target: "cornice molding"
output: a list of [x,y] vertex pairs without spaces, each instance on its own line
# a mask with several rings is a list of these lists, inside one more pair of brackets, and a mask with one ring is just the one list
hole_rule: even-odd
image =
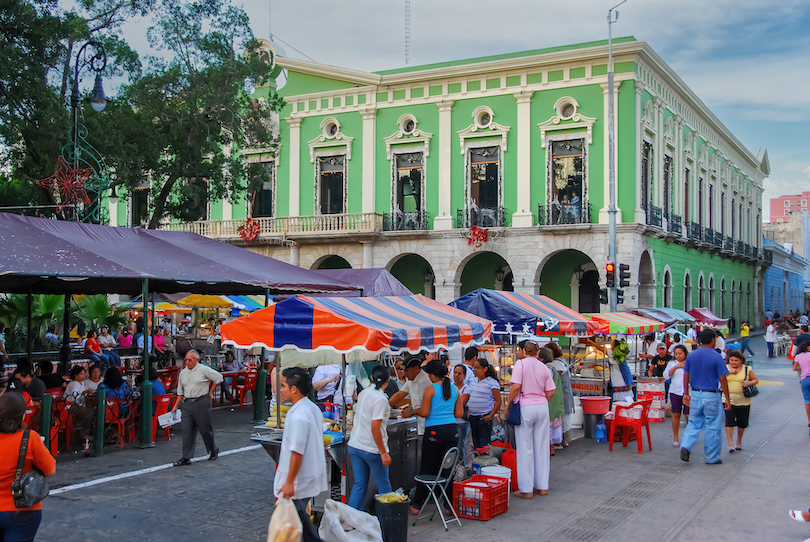
[[392,145],[403,144],[424,144],[424,155],[426,159],[429,155],[429,144],[433,134],[416,129],[410,134],[405,134],[402,130],[398,130],[384,139],[386,150],[387,159],[392,160],[393,156]]
[[312,75],[327,77],[339,80],[362,85],[379,85],[381,80],[381,75],[346,68],[278,56],[276,59],[276,63],[290,71]]
[[507,150],[507,135],[512,127],[504,126],[492,121],[487,127],[482,128],[474,123],[470,125],[466,128],[457,132],[459,136],[461,144],[461,154],[465,155],[465,144],[466,140],[484,137],[495,136],[500,136],[501,140],[500,146],[504,154]]
[[553,116],[548,120],[537,125],[540,130],[541,136],[541,147],[546,148],[546,133],[550,131],[555,131],[571,129],[585,129],[587,133],[587,143],[592,145],[593,139],[593,126],[597,119],[589,117],[576,113],[562,125],[563,119],[557,115]]

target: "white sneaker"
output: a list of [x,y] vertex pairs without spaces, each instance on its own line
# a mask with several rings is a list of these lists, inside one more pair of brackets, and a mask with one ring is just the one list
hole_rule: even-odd
[[672,447],[674,448],[678,448],[680,445],[681,444],[677,441],[673,441]]

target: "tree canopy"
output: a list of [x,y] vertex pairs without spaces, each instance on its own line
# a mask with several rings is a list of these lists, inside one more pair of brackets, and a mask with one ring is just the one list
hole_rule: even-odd
[[[0,53],[6,53],[0,61],[0,137],[7,146],[6,157],[19,184],[29,183],[52,173],[58,153],[68,141],[69,122],[67,104],[72,83],[73,51],[89,36],[103,42],[109,58],[105,74],[123,76],[126,81],[101,115],[90,111],[82,118],[88,129],[88,140],[104,157],[113,174],[113,183],[131,189],[149,185],[151,200],[148,227],[154,227],[169,216],[191,221],[204,217],[210,199],[231,198],[266,181],[266,169],[243,162],[239,149],[255,146],[274,148],[276,141],[266,122],[271,110],[279,109],[283,101],[272,91],[267,99],[255,100],[244,91],[246,79],[260,85],[266,82],[272,68],[259,53],[259,45],[252,33],[246,13],[225,0],[80,0],[80,12],[56,12],[54,0],[0,0]],[[147,58],[143,69],[140,58],[119,36],[122,23],[131,17],[149,14],[154,22],[147,33],[151,44],[161,55]],[[37,67],[21,75],[13,70],[20,65]]]

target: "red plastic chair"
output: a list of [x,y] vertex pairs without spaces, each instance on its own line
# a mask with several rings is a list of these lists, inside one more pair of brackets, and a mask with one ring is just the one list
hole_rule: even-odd
[[[646,399],[635,402],[628,406],[616,405],[614,416],[609,432],[609,451],[612,451],[615,431],[619,428],[622,428],[622,443],[625,448],[630,440],[630,430],[634,429],[638,446],[638,453],[643,454],[643,448],[642,427],[646,427],[649,450],[652,451],[648,416],[652,401],[652,399]],[[642,410],[640,418],[632,418],[620,415],[625,411],[629,411],[638,406],[642,406]]]
[[[245,396],[247,392],[251,392],[254,402],[256,401],[256,394],[257,372],[252,372],[242,373],[240,372],[234,377],[233,381],[231,399],[231,403],[233,406],[237,393],[239,396],[240,407],[244,407]],[[244,380],[243,384],[238,384],[236,383],[239,376],[244,376]]]
[[[171,404],[172,394],[167,394],[163,395],[159,395],[152,398],[156,403],[156,407],[152,417],[153,437],[153,444],[156,440],[156,436],[158,425],[158,417],[169,412],[171,408]],[[171,441],[170,428],[167,426],[164,430],[166,439]]]
[[[127,433],[127,425],[132,421],[133,411],[133,407],[127,399],[110,398],[105,401],[106,406],[105,413],[105,424],[115,425],[118,431],[120,447],[123,447],[127,441],[125,437]],[[122,407],[126,407],[128,411],[126,415],[121,418]]]

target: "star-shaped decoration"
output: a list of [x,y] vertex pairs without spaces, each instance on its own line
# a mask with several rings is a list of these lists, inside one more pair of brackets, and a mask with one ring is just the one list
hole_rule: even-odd
[[510,321],[505,324],[505,332],[508,334],[512,334],[513,332],[513,326]]
[[522,327],[522,333],[525,335],[529,335],[533,334],[531,332],[530,326],[528,323],[524,323]]
[[60,211],[67,205],[79,203],[90,204],[90,200],[85,189],[85,185],[91,177],[93,172],[91,168],[74,169],[60,156],[58,159],[55,173],[48,177],[40,180],[36,183],[49,191],[57,202]]

